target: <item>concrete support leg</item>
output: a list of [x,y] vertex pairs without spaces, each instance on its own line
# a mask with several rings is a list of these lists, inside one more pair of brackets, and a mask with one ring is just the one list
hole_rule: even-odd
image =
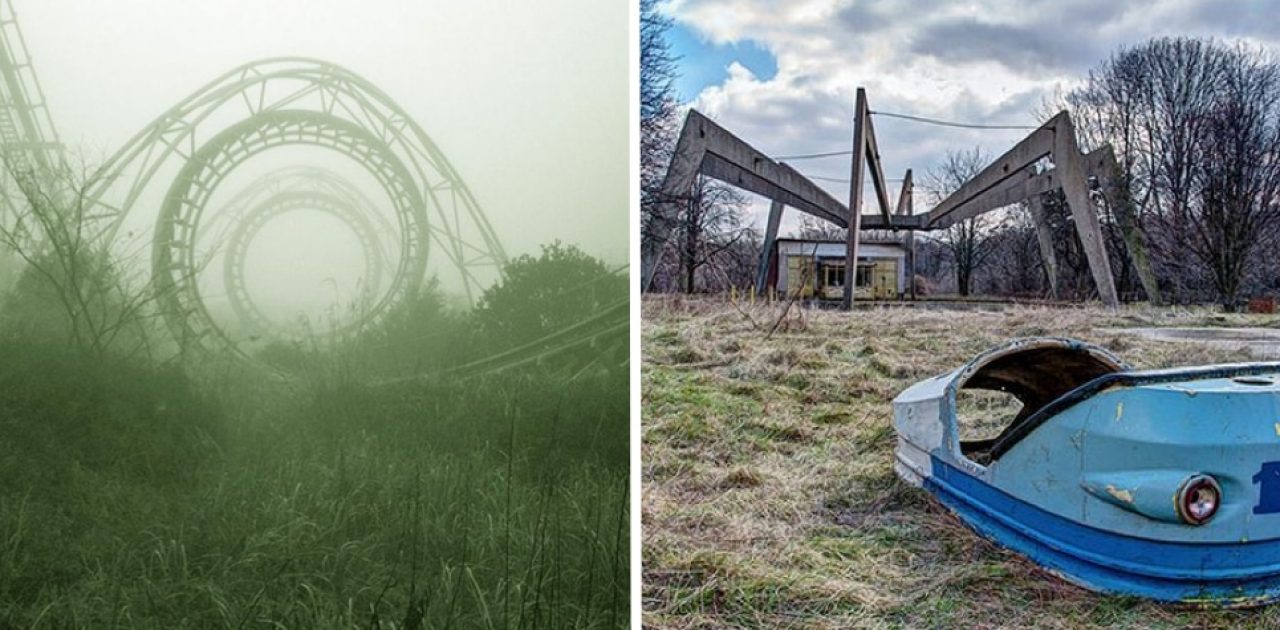
[[849,216],[847,223],[845,281],[843,289],[842,309],[847,311],[852,309],[857,275],[857,253],[860,234],[863,188],[863,176],[867,151],[866,128],[868,121],[868,110],[865,90],[859,87],[856,95],[852,157],[850,199],[848,206]]
[[773,201],[770,208],[756,280],[756,293],[761,296],[765,295],[770,267],[773,261],[773,254],[784,206],[781,202]]
[[1121,170],[1112,152],[1108,149],[1098,178],[1101,188],[1110,204],[1126,245],[1130,257],[1149,301],[1154,305],[1163,305],[1163,298],[1148,253],[1147,240],[1144,232],[1138,222],[1129,187],[1125,183],[1128,179]]
[[1040,195],[1035,195],[1028,198],[1028,206],[1035,229],[1037,239],[1046,275],[1049,283],[1051,297],[1056,300],[1060,298],[1058,286],[1058,266],[1053,242],[1053,238]]
[[[916,292],[915,273],[916,269],[915,254],[915,230],[907,230],[903,240],[905,251],[905,268],[904,273],[906,286],[902,288],[903,292],[909,292],[910,299],[914,301],[917,297]],[[904,176],[899,198],[896,214],[900,216],[911,216],[914,210],[913,199],[913,174],[912,169],[907,169]]]
[[1080,153],[1076,145],[1074,129],[1069,119],[1064,118],[1055,130],[1053,159],[1060,174],[1060,181],[1102,302],[1109,307],[1118,307],[1119,303],[1114,281],[1099,222],[1090,195]]
[[915,230],[908,230],[904,240],[906,252],[906,266],[905,275],[906,289],[912,301],[917,300],[917,294],[915,278],[916,274],[915,235]]
[[652,287],[656,272],[680,212],[680,205],[687,202],[707,151],[705,133],[698,122],[701,118],[695,118],[694,111],[690,110],[682,129],[671,161],[664,179],[652,216],[642,217],[641,262],[641,290],[647,292]]

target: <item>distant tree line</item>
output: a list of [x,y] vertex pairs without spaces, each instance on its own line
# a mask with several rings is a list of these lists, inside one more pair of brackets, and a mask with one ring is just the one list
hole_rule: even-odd
[[[1250,297],[1275,296],[1280,286],[1280,262],[1274,254],[1280,244],[1280,65],[1271,51],[1247,45],[1192,38],[1160,38],[1118,51],[1092,71],[1083,85],[1061,95],[1042,112],[1045,120],[1063,107],[1072,113],[1084,152],[1109,144],[1118,158],[1117,172],[1112,174],[1119,193],[1112,204],[1098,195],[1103,231],[1121,298],[1182,303],[1215,302],[1232,311]],[[1027,212],[1012,211],[981,227],[969,226],[986,255],[969,275],[975,291],[999,294],[1048,294],[1048,277]],[[1064,297],[1088,297],[1093,291],[1088,266],[1061,195],[1047,195],[1044,201]],[[949,267],[957,274],[953,284],[964,294],[963,261],[952,254]],[[955,169],[953,156],[941,170]]]
[[[1163,37],[1117,53],[1090,74],[1087,83],[1064,98],[1075,117],[1086,149],[1110,142],[1120,163],[1118,176],[1129,194],[1120,208],[1109,208],[1108,222],[1123,240],[1138,239],[1150,245],[1152,267],[1161,291],[1177,301],[1215,300],[1231,309],[1241,298],[1276,290],[1274,255],[1280,215],[1276,202],[1280,186],[1280,66],[1272,52],[1243,44],[1229,45],[1210,40]],[[1124,280],[1133,278],[1133,256],[1115,256]]]
[[[1251,296],[1274,296],[1280,288],[1280,262],[1274,254],[1280,244],[1280,207],[1280,65],[1271,51],[1246,45],[1191,38],[1160,38],[1118,51],[1092,71],[1083,85],[1060,96],[1043,111],[1044,120],[1065,107],[1072,113],[1084,152],[1110,144],[1118,160],[1115,203],[1097,196],[1104,235],[1121,298],[1183,303],[1214,302],[1231,311]],[[939,239],[948,251],[947,267],[956,277],[935,279],[947,289],[997,294],[1048,295],[1048,276],[1028,213],[1014,210],[954,228],[970,236],[969,249],[957,248],[949,232]],[[1062,198],[1051,194],[1043,200],[1051,232],[1059,284],[1064,297],[1087,297],[1094,292],[1087,263]],[[952,154],[934,179],[954,184],[959,154]],[[963,254],[978,251],[976,269]]]
[[[628,300],[625,267],[611,267],[573,245],[556,241],[542,247],[538,255],[526,254],[505,261],[500,280],[484,290],[472,308],[452,305],[459,297],[444,292],[436,278],[429,278],[402,302],[371,323],[341,334],[282,336],[252,350],[255,358],[284,372],[299,372],[305,367],[356,364],[369,376],[444,373],[481,360],[526,349],[511,362],[532,354],[542,374],[561,373],[571,375],[588,368],[614,374],[626,360],[626,336],[614,315]],[[187,359],[183,341],[165,329],[159,299],[163,290],[148,280],[144,262],[99,238],[100,225],[90,216],[90,168],[37,169],[10,154],[0,155],[0,347],[9,342],[48,346],[49,351],[103,364],[114,362],[150,369]],[[235,354],[202,356],[188,363],[199,366],[220,358],[239,359]],[[201,257],[196,269],[203,269],[209,258]]]

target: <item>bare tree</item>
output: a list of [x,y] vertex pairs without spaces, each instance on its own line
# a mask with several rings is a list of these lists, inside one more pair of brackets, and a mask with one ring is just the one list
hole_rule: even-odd
[[1109,208],[1148,295],[1157,300],[1161,291],[1153,277],[1157,275],[1179,300],[1214,298],[1227,308],[1234,308],[1247,278],[1260,276],[1249,268],[1258,265],[1258,245],[1274,239],[1276,162],[1277,70],[1273,55],[1244,45],[1229,46],[1210,40],[1162,37],[1116,53],[1092,73],[1084,86],[1066,95],[1087,147],[1110,143],[1117,153],[1121,195],[1113,196],[1116,208]]
[[1142,122],[1142,110],[1149,101],[1151,91],[1146,74],[1148,64],[1142,55],[1120,54],[1112,57],[1091,73],[1086,84],[1067,94],[1049,111],[1043,113],[1045,118],[1065,107],[1071,109],[1082,148],[1087,152],[1109,144],[1117,158],[1115,172],[1111,173],[1110,190],[1103,190],[1103,224],[1108,252],[1121,292],[1131,291],[1135,274],[1150,302],[1160,304],[1163,298],[1150,258],[1148,239],[1142,220],[1151,206],[1153,189],[1149,184],[1151,165],[1144,152],[1148,137]]
[[991,236],[990,245],[991,252],[983,273],[976,274],[983,291],[1006,295],[1027,295],[1039,297],[1047,293],[1045,285],[1047,278],[1045,266],[1041,258],[1036,232],[1029,213],[1025,212],[1010,213],[1009,223],[1006,228]]
[[660,211],[660,204],[673,200],[662,199],[660,188],[674,146],[678,125],[678,105],[674,84],[677,75],[676,61],[664,36],[671,26],[671,19],[658,12],[658,0],[640,0],[640,61],[639,110],[641,221],[641,245],[649,251],[665,247],[656,235],[668,233],[673,226],[657,224],[668,220]]
[[[727,266],[743,264],[736,255],[740,252],[739,243],[753,241],[756,235],[743,220],[742,211],[746,203],[744,196],[734,188],[704,176],[699,176],[695,183],[693,193],[678,218],[672,240],[679,249],[678,261],[681,278],[681,287],[687,294],[698,291],[699,273],[705,266],[723,270]],[[745,265],[750,269],[750,261]]]
[[1273,235],[1280,213],[1275,198],[1280,189],[1280,72],[1271,56],[1238,47],[1228,57],[1229,61],[1221,68],[1220,85],[1215,101],[1197,140],[1201,149],[1196,188],[1198,207],[1187,215],[1188,232],[1186,240],[1192,252],[1210,269],[1220,305],[1233,311],[1239,298],[1246,265],[1260,240]]
[[801,214],[799,221],[799,226],[796,232],[797,238],[821,241],[835,241],[846,242],[847,229],[839,227],[834,223],[805,214]]
[[[1000,212],[984,214],[959,222],[942,232],[939,240],[947,249],[955,273],[957,292],[964,297],[970,294],[974,274],[987,260],[995,249],[991,236],[1002,229],[1005,220]],[[941,165],[928,171],[925,181],[935,204],[940,202],[966,182],[978,174],[989,160],[983,154],[979,147],[966,151],[949,151]]]
[[[147,309],[153,295],[147,283],[131,277],[114,261],[105,244],[96,238],[88,214],[91,204],[86,194],[89,179],[66,168],[51,170],[27,166],[27,161],[9,156],[4,160],[10,179],[6,193],[7,215],[0,223],[0,247],[20,260],[18,277],[12,289],[22,299],[9,301],[7,310],[12,317],[15,310],[28,312],[17,316],[65,334],[69,345],[91,355],[102,355],[126,337],[130,342],[129,353],[137,352],[147,344],[143,323],[152,316]],[[53,305],[53,321],[40,309]]]

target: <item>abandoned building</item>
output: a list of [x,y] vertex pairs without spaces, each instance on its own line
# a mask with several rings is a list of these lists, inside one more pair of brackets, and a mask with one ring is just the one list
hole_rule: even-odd
[[[828,300],[842,300],[845,276],[847,243],[843,240],[821,240],[778,238],[769,254],[771,260],[766,285],[768,289],[781,295]],[[908,291],[909,248],[904,233],[897,233],[887,230],[869,230],[861,233],[855,284],[855,291],[859,299],[899,299]]]

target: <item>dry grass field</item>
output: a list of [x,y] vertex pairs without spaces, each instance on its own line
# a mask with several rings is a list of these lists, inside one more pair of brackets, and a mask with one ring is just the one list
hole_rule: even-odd
[[1221,315],[1201,310],[1130,308],[1115,312],[1092,308],[1000,307],[984,310],[871,307],[853,312],[784,309],[782,304],[749,306],[710,298],[654,297],[643,304],[643,539],[644,619],[647,626],[667,628],[786,627],[1027,628],[1280,627],[1280,607],[1249,611],[1199,611],[1093,594],[1064,582],[974,534],[926,494],[903,483],[892,472],[891,398],[912,382],[953,368],[986,348],[1016,336],[1069,335],[1104,345],[1137,366],[1154,367],[1249,359],[1240,350],[1196,344],[1151,341],[1099,329],[1142,326],[1279,326],[1271,316]]

